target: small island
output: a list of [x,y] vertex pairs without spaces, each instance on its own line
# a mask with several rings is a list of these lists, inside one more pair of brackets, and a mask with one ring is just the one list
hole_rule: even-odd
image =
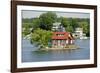
[[51,46],[48,46],[44,48],[39,49],[42,50],[46,51],[45,50],[47,51],[50,50],[62,50],[75,49],[80,48],[78,46],[74,44],[74,40],[75,40],[72,35],[68,32],[53,32],[53,34],[51,38],[52,42],[51,41]]

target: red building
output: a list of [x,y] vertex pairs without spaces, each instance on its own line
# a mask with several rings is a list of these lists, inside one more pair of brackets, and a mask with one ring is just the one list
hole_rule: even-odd
[[74,43],[74,39],[72,35],[68,32],[53,32],[52,39],[52,47],[64,47],[69,44],[73,44]]

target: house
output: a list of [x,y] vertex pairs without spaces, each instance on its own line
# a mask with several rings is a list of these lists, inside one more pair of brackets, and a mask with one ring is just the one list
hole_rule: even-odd
[[85,33],[83,33],[83,29],[78,27],[78,28],[75,29],[75,33],[73,33],[73,36],[76,38],[82,39],[86,39],[87,38]]
[[60,22],[56,22],[54,23],[53,24],[52,31],[57,31],[64,32],[65,30],[65,29],[61,24]]
[[76,36],[81,37],[83,34],[83,29],[81,28],[76,28],[75,30]]
[[52,47],[66,47],[66,45],[71,44],[75,43],[74,42],[74,39],[72,35],[68,32],[53,32],[52,39]]

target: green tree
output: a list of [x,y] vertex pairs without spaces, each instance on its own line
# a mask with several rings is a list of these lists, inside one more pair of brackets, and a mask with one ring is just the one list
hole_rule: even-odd
[[83,28],[83,32],[88,36],[90,35],[90,27],[88,23],[89,22],[84,21],[80,23],[80,27]]
[[69,32],[74,32],[74,28],[76,27],[73,26],[75,22],[74,22],[72,18],[68,18],[62,17],[59,19],[61,20],[61,24],[64,26],[66,31]]
[[63,17],[59,18],[61,19],[61,23],[65,28],[69,26],[70,26],[69,20],[67,18]]
[[69,32],[73,32],[74,31],[72,26],[68,26],[64,29]]
[[22,35],[23,37],[29,34],[30,34],[30,32],[29,28],[23,28]]
[[43,47],[48,46],[48,41],[51,40],[52,32],[50,31],[44,30],[39,28],[35,30],[34,33],[31,34],[31,43],[37,43],[38,45],[42,45]]
[[70,21],[70,26],[72,26],[74,32],[75,28],[79,27],[78,26],[78,19],[76,18],[71,18]]
[[29,34],[30,34],[31,31],[30,30],[31,26],[32,28],[32,23],[22,23],[22,35],[25,36]]
[[38,28],[39,28],[40,24],[40,22],[39,18],[34,18],[32,22],[32,27],[34,30]]
[[40,28],[43,29],[47,30],[51,30],[52,27],[54,22],[56,21],[57,17],[56,13],[52,12],[49,12],[41,14],[39,18],[40,20]]

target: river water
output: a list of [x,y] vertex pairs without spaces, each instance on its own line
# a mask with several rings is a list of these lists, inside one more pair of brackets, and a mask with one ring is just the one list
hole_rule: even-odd
[[59,61],[64,60],[62,61],[67,60],[84,60],[82,59],[86,60],[84,59],[90,59],[90,40],[88,39],[84,40],[80,40],[80,39],[75,40],[75,44],[79,46],[81,48],[73,50],[68,50],[64,51],[66,50],[62,51],[64,50],[60,51],[62,50],[58,51],[54,51],[42,52],[33,52],[39,48],[35,47],[35,45],[31,44],[29,40],[23,39],[22,42],[22,62],[33,62],[48,61]]

